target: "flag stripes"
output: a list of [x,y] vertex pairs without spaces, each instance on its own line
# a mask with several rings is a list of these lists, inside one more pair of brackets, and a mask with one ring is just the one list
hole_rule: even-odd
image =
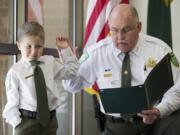
[[115,5],[119,3],[129,3],[129,0],[89,0],[87,12],[86,23],[85,31],[84,42],[83,46],[84,50],[85,51],[87,47],[88,47],[98,41],[102,39],[108,34],[109,30],[107,22],[108,17],[110,12]]
[[28,20],[26,21],[36,21],[42,25],[43,25],[43,6],[42,8],[43,4],[43,0],[28,0],[28,19],[27,17]]
[[[103,21],[100,19],[104,16],[100,15],[100,13],[104,13],[106,12],[101,12],[103,9],[107,4],[109,0],[97,0],[94,8],[92,8],[93,10],[90,16],[89,21],[87,21],[86,32],[85,34],[84,45],[87,43],[87,39],[88,40],[91,33],[93,29],[92,29],[95,25],[99,25],[95,22]],[[92,9],[91,8],[91,4],[89,4],[89,6],[88,8]],[[92,3],[93,0],[91,0]],[[93,36],[95,34],[94,32]]]

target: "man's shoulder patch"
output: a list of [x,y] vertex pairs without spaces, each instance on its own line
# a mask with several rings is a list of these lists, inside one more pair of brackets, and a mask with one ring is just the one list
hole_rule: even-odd
[[89,54],[87,52],[83,54],[79,60],[79,62],[80,64],[87,60],[89,58]]
[[174,53],[172,51],[170,54],[171,58],[170,59],[174,66],[179,67],[179,63]]

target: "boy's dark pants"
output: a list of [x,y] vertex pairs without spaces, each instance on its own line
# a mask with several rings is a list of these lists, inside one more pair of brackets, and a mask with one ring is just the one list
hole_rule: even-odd
[[21,124],[16,127],[14,131],[15,134],[13,135],[56,135],[56,131],[58,127],[57,119],[55,115],[54,117],[51,118],[47,126],[46,127],[42,127],[38,122],[37,119],[33,119],[26,117],[22,117],[22,121]]

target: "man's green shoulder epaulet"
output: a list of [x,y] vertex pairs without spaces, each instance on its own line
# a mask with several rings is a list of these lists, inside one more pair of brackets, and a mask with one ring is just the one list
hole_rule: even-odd
[[174,53],[172,51],[170,54],[171,58],[170,59],[174,66],[179,67],[179,63]]

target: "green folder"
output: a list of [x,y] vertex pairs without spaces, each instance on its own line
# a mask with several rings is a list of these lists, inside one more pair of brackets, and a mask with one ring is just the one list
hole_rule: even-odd
[[167,55],[163,57],[160,61],[152,70],[149,74],[143,85],[134,86],[130,87],[122,88],[115,88],[101,89],[100,92],[100,96],[102,104],[106,113],[115,113],[134,114],[140,112],[145,109],[150,109],[157,101],[161,100],[162,97],[165,92],[174,85],[172,72],[170,58],[170,54],[168,53]]

